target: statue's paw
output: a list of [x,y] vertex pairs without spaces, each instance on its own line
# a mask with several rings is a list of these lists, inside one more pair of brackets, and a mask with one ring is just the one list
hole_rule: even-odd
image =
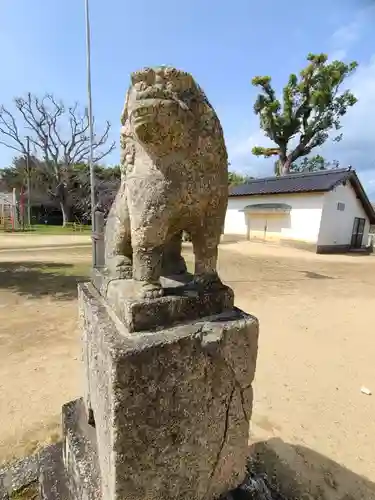
[[127,259],[121,256],[116,257],[111,259],[107,264],[107,271],[109,276],[114,279],[132,279],[132,266],[131,262]]
[[124,264],[122,265],[116,266],[115,270],[115,274],[118,279],[132,279],[132,267],[133,266]]
[[215,290],[220,289],[225,287],[219,277],[217,273],[212,273],[208,274],[195,275],[192,284],[195,287],[206,290]]
[[139,294],[140,298],[147,299],[154,299],[159,298],[163,296],[164,291],[161,285],[152,283],[146,283],[148,284],[144,284],[140,287]]

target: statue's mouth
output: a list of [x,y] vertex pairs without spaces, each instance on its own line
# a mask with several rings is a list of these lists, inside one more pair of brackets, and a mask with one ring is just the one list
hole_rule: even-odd
[[146,106],[136,107],[131,114],[131,119],[133,123],[133,124],[137,125],[149,120],[153,118],[155,113],[155,109],[154,106],[150,105],[151,106]]
[[131,113],[130,118],[132,122],[135,126],[154,120],[160,114],[169,114],[179,106],[179,104],[177,101],[169,99],[157,99],[147,99],[138,101]]

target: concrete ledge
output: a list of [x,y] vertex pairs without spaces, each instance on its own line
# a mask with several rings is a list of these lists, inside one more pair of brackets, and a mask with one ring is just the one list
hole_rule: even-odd
[[350,246],[348,245],[317,245],[317,253],[320,254],[341,254],[346,253],[350,250]]
[[66,475],[68,479],[69,490],[73,499],[97,500],[102,499],[99,466],[96,445],[96,433],[95,428],[88,424],[88,420],[83,399],[79,399],[63,405],[62,416],[64,443],[63,455]]
[[345,253],[356,254],[369,255],[374,252],[372,247],[363,247],[356,249],[351,248],[350,245],[317,245],[317,253],[320,254],[347,254]]

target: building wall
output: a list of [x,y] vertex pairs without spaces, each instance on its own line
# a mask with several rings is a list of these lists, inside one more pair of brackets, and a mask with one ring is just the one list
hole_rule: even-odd
[[[350,181],[344,185],[339,185],[331,191],[325,194],[323,207],[322,220],[318,240],[318,246],[349,246],[351,241],[353,226],[355,217],[364,218],[366,220],[362,244],[366,246],[368,239],[368,235],[370,226],[368,218],[365,212],[361,201],[357,199],[356,194],[352,187]],[[343,211],[338,210],[337,204],[342,202],[345,206]]]
[[[319,232],[323,206],[324,194],[298,193],[294,194],[230,197],[228,201],[228,207],[225,221],[224,232],[225,235],[241,235],[253,239],[289,239],[302,241],[310,243],[317,243]],[[248,205],[260,203],[285,203],[292,207],[290,214],[276,215],[267,216],[263,215],[255,215],[251,214],[247,222],[245,213],[241,211]],[[263,230],[267,224],[267,231]]]

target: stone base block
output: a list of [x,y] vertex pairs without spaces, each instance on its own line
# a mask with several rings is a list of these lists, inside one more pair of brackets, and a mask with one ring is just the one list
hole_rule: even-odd
[[96,433],[94,428],[89,424],[83,399],[70,402],[64,405],[62,409],[63,451],[63,460],[71,499],[101,500],[102,498],[99,466],[96,442]]
[[193,320],[232,309],[234,304],[234,293],[228,286],[221,286],[210,291],[200,290],[190,284],[191,276],[186,274],[175,277],[161,279],[164,290],[164,296],[156,299],[137,299],[135,285],[133,280],[115,279],[109,279],[104,270],[94,269],[92,278],[94,286],[107,301],[119,318],[125,325],[129,332],[134,332],[162,327],[167,327],[181,322]]
[[39,494],[40,500],[73,500],[70,495],[69,490],[68,477],[67,477],[63,461],[63,448],[60,442],[59,445],[52,446],[44,450],[42,457],[40,457],[39,465],[40,469],[39,474]]
[[[213,499],[237,486],[244,479],[248,452],[249,421],[251,416],[253,395],[251,385],[254,377],[257,353],[258,323],[255,318],[237,309],[167,328],[131,334],[92,283],[79,286],[79,302],[82,325],[86,379],[85,403],[89,414],[94,418],[101,479],[102,497],[107,500],[190,500]],[[73,462],[69,469],[73,475],[76,466]],[[90,454],[86,461],[92,462]]]

